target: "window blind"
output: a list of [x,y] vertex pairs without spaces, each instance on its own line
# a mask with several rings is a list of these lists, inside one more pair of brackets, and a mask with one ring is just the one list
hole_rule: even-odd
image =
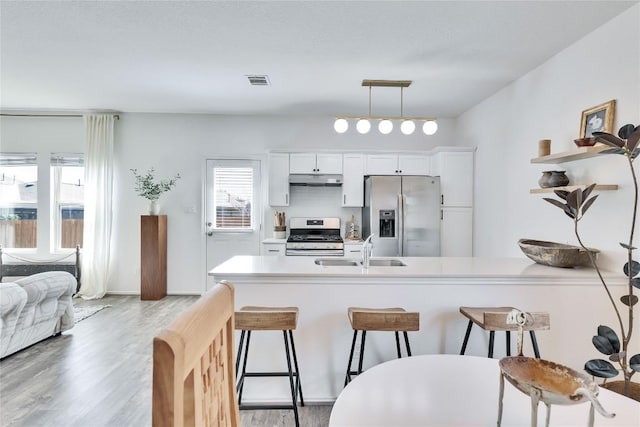
[[214,167],[214,189],[215,229],[252,229],[252,219],[253,191],[253,169],[248,167]]

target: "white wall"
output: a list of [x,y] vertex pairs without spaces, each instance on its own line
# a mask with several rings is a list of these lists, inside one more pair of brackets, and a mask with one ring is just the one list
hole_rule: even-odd
[[606,251],[601,258],[606,266],[620,272],[624,257],[618,243],[628,239],[633,197],[631,176],[624,157],[613,155],[555,165],[532,165],[530,159],[537,156],[537,141],[550,137],[552,153],[574,149],[573,139],[578,138],[582,111],[612,99],[617,99],[614,132],[624,123],[640,123],[640,7],[636,5],[550,59],[545,63],[459,117],[456,126],[457,141],[477,147],[476,160],[474,240],[474,254],[481,257],[500,256],[522,256],[516,242],[522,237],[578,244],[573,232],[572,221],[557,208],[542,200],[542,196],[529,194],[529,188],[536,188],[542,170],[566,170],[573,183],[619,184],[619,191],[603,191],[580,225],[585,244]]

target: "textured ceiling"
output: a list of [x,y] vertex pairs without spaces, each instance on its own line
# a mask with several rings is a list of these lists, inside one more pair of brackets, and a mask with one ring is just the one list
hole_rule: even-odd
[[[163,112],[233,114],[289,114],[326,115],[367,113],[368,89],[361,86],[362,79],[413,79],[413,84],[404,91],[404,115],[455,117],[540,64],[639,1],[264,1],[135,1],[55,1],[1,1],[0,5],[0,106],[3,110],[78,111],[95,109],[128,112]],[[400,91],[394,88],[372,88],[372,115],[400,114]],[[267,74],[272,84],[267,87],[249,86],[248,74]]]

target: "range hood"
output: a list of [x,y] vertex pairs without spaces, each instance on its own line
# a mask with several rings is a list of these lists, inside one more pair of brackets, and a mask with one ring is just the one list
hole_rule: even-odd
[[295,186],[341,186],[343,181],[343,176],[338,174],[289,174],[289,181],[290,185]]

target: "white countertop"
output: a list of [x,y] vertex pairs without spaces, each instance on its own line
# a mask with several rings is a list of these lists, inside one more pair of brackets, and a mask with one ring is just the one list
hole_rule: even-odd
[[[332,278],[355,279],[380,278],[385,279],[417,279],[422,282],[434,280],[442,281],[448,279],[459,281],[463,280],[470,283],[475,281],[510,284],[524,280],[549,284],[550,279],[561,284],[601,285],[593,268],[557,268],[537,264],[526,258],[488,258],[466,257],[397,257],[407,265],[400,267],[370,267],[366,269],[361,266],[322,266],[314,264],[315,256],[235,256],[214,268],[208,274],[222,278],[245,277],[261,278],[274,277],[299,277],[323,279]],[[605,271],[603,275],[608,285],[623,285],[627,283],[623,275]]]

